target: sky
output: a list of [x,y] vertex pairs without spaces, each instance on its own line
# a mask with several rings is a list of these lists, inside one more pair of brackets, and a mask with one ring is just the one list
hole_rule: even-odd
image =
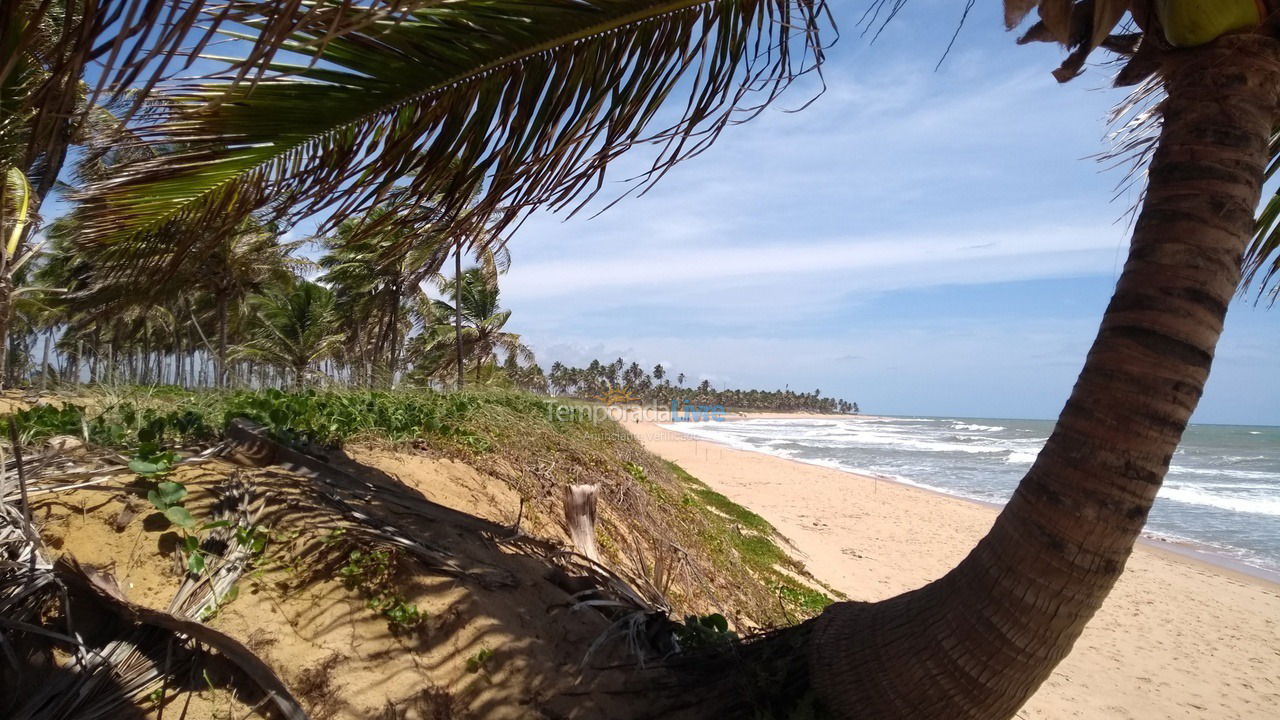
[[[514,312],[509,328],[523,335],[545,369],[554,361],[578,365],[620,357],[710,381],[717,387],[812,390],[858,402],[863,413],[1052,419],[1070,392],[1124,259],[1135,192],[1124,187],[1125,173],[1094,158],[1110,148],[1108,114],[1125,93],[1108,87],[1112,68],[1097,66],[1062,86],[1050,76],[1063,54],[1049,45],[1017,46],[1001,22],[997,2],[977,3],[941,68],[936,67],[960,18],[962,3],[914,0],[874,42],[858,28],[859,3],[834,3],[842,38],[828,52],[825,93],[800,113],[813,88],[798,87],[751,123],[729,128],[711,150],[677,167],[644,197],[629,197],[602,213],[603,200],[574,216],[536,214],[511,239],[513,266],[502,285],[504,305]],[[1241,300],[1233,306],[1208,388],[1194,423],[1280,424],[1280,314]],[[624,157],[609,177],[620,180],[643,166],[643,157]],[[601,195],[611,201],[624,187],[620,181]]]

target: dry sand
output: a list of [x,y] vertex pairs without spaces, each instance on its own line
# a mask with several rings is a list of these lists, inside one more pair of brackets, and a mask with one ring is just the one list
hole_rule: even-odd
[[[1280,718],[1280,586],[1151,546],[1139,545],[1115,589],[1066,659],[1017,717],[1051,719]],[[764,516],[792,541],[812,574],[855,599],[874,601],[929,583],[955,565],[990,527],[997,513],[994,508],[891,482],[726,447],[667,430],[651,422],[625,424],[649,450],[677,463],[713,488]]]

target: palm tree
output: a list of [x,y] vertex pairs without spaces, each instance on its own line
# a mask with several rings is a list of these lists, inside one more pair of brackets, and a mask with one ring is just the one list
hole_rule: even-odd
[[[1011,27],[1038,5],[1042,21],[1027,35],[1054,39],[1077,48],[1057,76],[1067,80],[1078,71],[1089,51],[1103,44],[1136,54],[1120,78],[1128,82],[1153,72],[1167,94],[1160,113],[1162,123],[1148,170],[1148,188],[1136,223],[1128,260],[1078,381],[1046,445],[989,532],[957,568],[925,587],[876,604],[843,603],[830,607],[815,623],[809,654],[812,685],[824,707],[838,717],[1011,718],[1066,655],[1123,570],[1207,378],[1226,310],[1241,281],[1241,261],[1249,242],[1280,111],[1280,44],[1266,31],[1212,37],[1202,47],[1170,49],[1166,37],[1180,37],[1180,28],[1162,24],[1160,12],[1180,3],[1006,0],[1006,15]],[[1129,9],[1142,33],[1124,38],[1109,34]]]
[[254,222],[250,219],[235,228],[221,232],[206,246],[208,250],[200,266],[191,268],[190,286],[204,290],[213,303],[217,354],[216,383],[220,388],[227,383],[229,340],[234,310],[253,294],[259,294],[276,285],[289,284],[291,273],[311,267],[310,262],[291,255],[304,241],[280,242],[274,227]]
[[295,388],[304,385],[307,370],[314,363],[324,358],[340,345],[343,336],[338,332],[333,293],[320,284],[298,279],[292,286],[254,297],[252,303],[256,314],[249,323],[248,334],[249,340],[235,349],[235,356],[256,359],[288,369],[292,372]]
[[522,343],[519,335],[504,330],[512,311],[500,308],[500,292],[495,278],[483,266],[465,270],[461,278],[441,280],[440,286],[448,298],[433,300],[434,316],[442,320],[449,318],[457,327],[446,327],[443,321],[423,332],[428,340],[425,348],[438,348],[444,344],[451,330],[456,331],[459,355],[442,362],[442,367],[463,367],[468,359],[474,364],[474,377],[479,382],[483,368],[495,362],[499,354],[511,358],[513,362],[533,362],[533,353]]
[[[1268,281],[1276,269],[1278,205],[1268,206],[1256,242],[1249,244],[1267,165],[1280,151],[1272,141],[1280,110],[1280,47],[1258,16],[1189,29],[1179,0],[1006,0],[1010,26],[1038,7],[1041,20],[1026,35],[1074,47],[1057,76],[1069,80],[1098,46],[1131,57],[1120,80],[1161,83],[1168,97],[1128,260],[1089,356],[1051,438],[988,535],[956,569],[924,588],[875,604],[837,604],[806,628],[787,664],[831,713],[845,718],[1010,718],[1067,653],[1120,574],[1205,383],[1228,304],[1240,285],[1242,256]],[[384,189],[412,171],[411,195],[462,204],[457,190],[487,183],[478,205],[499,213],[499,230],[538,204],[573,208],[593,191],[610,159],[643,140],[668,94],[689,90],[683,115],[657,138],[668,143],[647,180],[655,180],[673,162],[706,148],[750,88],[765,88],[765,101],[802,68],[791,63],[803,51],[821,52],[815,36],[824,6],[803,0],[597,0],[495,1],[409,4],[400,23],[366,24],[282,2],[238,3],[231,23],[255,12],[263,31],[239,69],[254,75],[274,48],[317,61],[251,85],[234,81],[176,88],[138,128],[143,138],[172,147],[153,160],[134,160],[88,190],[82,210],[86,242],[146,246],[166,243],[175,227],[239,222],[249,212],[268,210],[292,219],[330,207],[335,190],[347,191],[334,216],[377,203]],[[137,56],[154,52],[122,41],[121,61],[100,75],[118,79],[139,67]],[[88,48],[138,34],[126,22],[84,34]],[[1219,0],[1209,11],[1236,19],[1242,0]],[[50,77],[79,76],[89,52]],[[876,0],[873,8],[894,16],[904,0]],[[156,52],[180,47],[188,36],[175,31]],[[1135,32],[1112,33],[1128,11]],[[14,20],[36,3],[6,4]],[[755,47],[774,54],[753,65]],[[50,145],[38,131],[28,146]]]
[[339,313],[348,335],[348,346],[358,349],[357,358],[367,349],[371,353],[370,382],[374,365],[382,364],[381,374],[388,385],[393,384],[399,365],[401,347],[409,314],[409,302],[420,293],[419,284],[438,273],[452,247],[437,225],[428,224],[410,235],[400,224],[389,222],[393,209],[379,208],[364,217],[345,220],[331,236],[323,239],[328,253],[318,263],[326,272],[320,279],[334,291]]

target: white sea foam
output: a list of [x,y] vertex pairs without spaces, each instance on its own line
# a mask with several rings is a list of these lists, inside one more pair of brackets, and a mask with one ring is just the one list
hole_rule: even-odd
[[1183,503],[1217,508],[1236,512],[1276,516],[1280,516],[1280,497],[1245,497],[1220,493],[1200,487],[1184,485],[1170,484],[1161,488],[1158,496],[1164,499]]
[[1224,478],[1261,481],[1270,480],[1273,487],[1280,491],[1280,484],[1276,484],[1279,479],[1275,473],[1263,471],[1232,469],[1223,467],[1215,468],[1199,468],[1174,465],[1170,467],[1169,472],[1170,477],[1176,477],[1182,475],[1190,475],[1226,479]]
[[[862,475],[872,475],[973,500],[1000,502],[1007,499],[1028,465],[1034,461],[1047,439],[1049,422],[1008,421],[998,425],[952,418],[841,418],[816,420],[747,420],[735,422],[672,423],[664,427],[704,440]],[[1264,431],[1240,429],[1194,428],[1187,433],[1151,516],[1152,531],[1177,537],[1265,567],[1280,568],[1280,524],[1273,519],[1280,515],[1280,448],[1268,440],[1246,438]]]

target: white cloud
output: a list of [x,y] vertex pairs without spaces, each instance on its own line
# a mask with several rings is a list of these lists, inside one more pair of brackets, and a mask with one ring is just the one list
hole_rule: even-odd
[[[834,276],[847,292],[874,292],[941,285],[1005,282],[1044,277],[1064,277],[1109,271],[1126,241],[1114,231],[1103,228],[1052,228],[999,234],[849,238],[808,242],[783,242],[747,250],[722,246],[660,251],[626,252],[583,259],[544,260],[515,265],[503,286],[510,300],[520,302],[577,295],[596,290],[625,293],[628,303],[640,299],[629,293],[638,288],[657,294],[701,294],[736,283],[749,289],[783,288],[821,277]],[[610,302],[607,292],[600,299]]]

